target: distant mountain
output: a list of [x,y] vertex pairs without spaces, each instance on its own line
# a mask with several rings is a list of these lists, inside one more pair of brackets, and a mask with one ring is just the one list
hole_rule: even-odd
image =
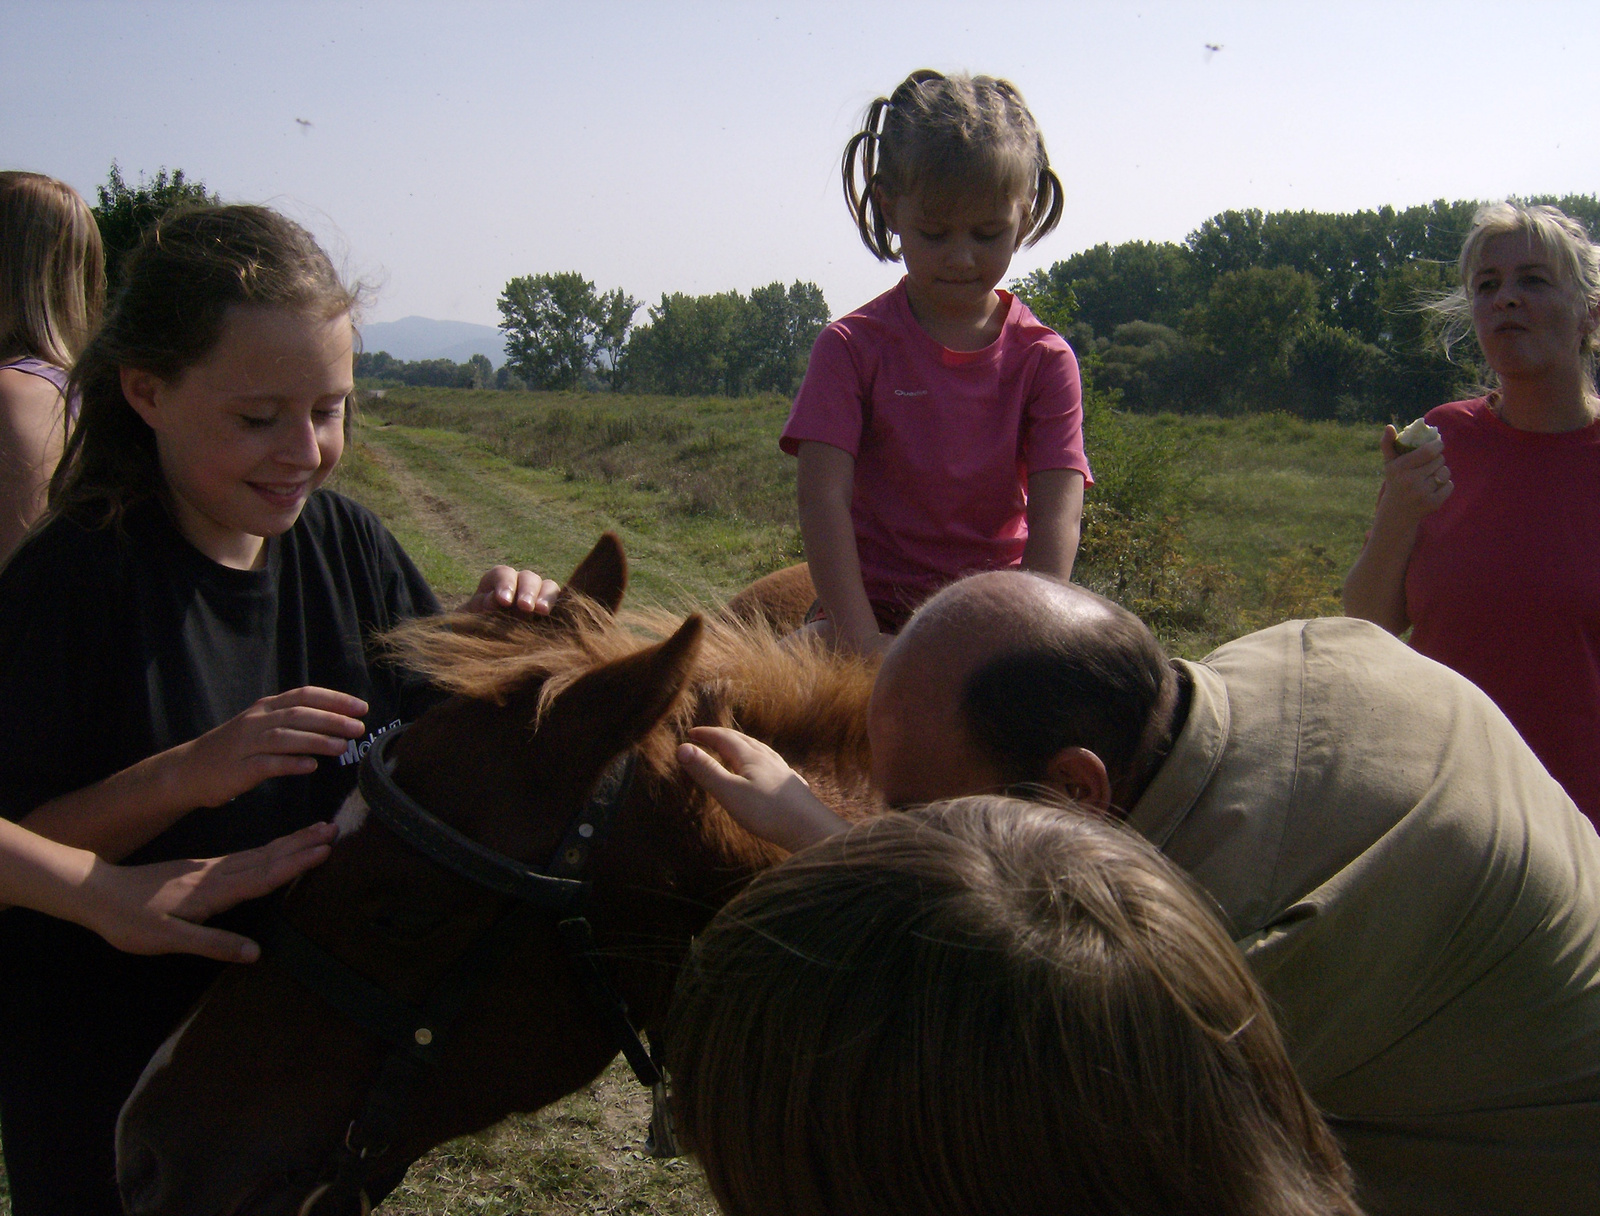
[[385,351],[396,359],[408,361],[442,358],[464,363],[474,354],[483,354],[498,368],[506,359],[503,336],[497,328],[478,324],[410,316],[397,321],[368,323],[361,326],[363,349],[369,352]]

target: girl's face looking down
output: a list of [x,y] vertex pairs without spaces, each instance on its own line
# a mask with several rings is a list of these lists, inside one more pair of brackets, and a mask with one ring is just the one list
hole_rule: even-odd
[[899,238],[913,310],[921,321],[984,325],[999,304],[994,289],[1002,279],[1018,246],[1028,214],[1028,203],[1019,199],[1001,200],[979,194],[931,203],[920,193],[879,198],[888,227]]
[[124,396],[155,433],[159,463],[173,514],[181,532],[197,549],[222,565],[249,570],[264,560],[264,538],[283,533],[295,523],[310,493],[327,479],[343,453],[346,399],[353,390],[353,330],[348,314],[326,319],[285,308],[236,305],[230,308],[219,340],[207,356],[169,383],[149,371],[122,369]]
[[1552,260],[1528,232],[1512,232],[1486,239],[1470,282],[1474,329],[1488,363],[1504,381],[1576,373],[1582,364],[1580,352],[1582,337],[1595,322],[1585,309],[1579,292],[1567,283]]

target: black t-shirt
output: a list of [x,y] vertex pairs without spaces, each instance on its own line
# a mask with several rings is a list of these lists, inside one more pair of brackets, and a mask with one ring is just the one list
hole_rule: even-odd
[[[435,696],[425,685],[371,659],[371,637],[407,618],[437,612],[440,606],[423,577],[372,513],[335,493],[317,491],[290,532],[268,541],[265,568],[239,572],[211,561],[185,541],[161,506],[150,502],[129,512],[123,528],[88,529],[60,517],[29,541],[0,573],[0,815],[15,821],[49,799],[80,788],[225,722],[264,696],[311,684],[350,693],[368,702],[367,735],[339,758],[322,758],[314,774],[273,779],[220,807],[195,810],[129,858],[130,862],[209,856],[253,846],[332,815],[355,783],[360,746],[396,722],[412,720]],[[0,913],[0,1096],[5,1109],[7,1158],[43,1090],[74,1082],[108,1091],[87,1106],[120,1104],[143,1062],[219,968],[189,957],[138,958],[119,954],[87,930],[16,908]],[[50,1119],[78,1120],[70,1109]]]

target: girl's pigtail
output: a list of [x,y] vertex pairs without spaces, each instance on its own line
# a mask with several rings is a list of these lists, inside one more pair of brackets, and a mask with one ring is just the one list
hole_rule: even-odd
[[[843,185],[847,202],[863,242],[880,261],[898,261],[898,252],[893,249],[886,222],[875,196],[878,179],[882,131],[891,103],[888,98],[878,97],[868,108],[862,129],[848,142],[842,160]],[[859,156],[859,172],[856,164]]]
[[[1029,225],[1023,241],[1024,246],[1034,245],[1057,226],[1062,216],[1064,207],[1064,188],[1057,174],[1045,162],[1038,173],[1033,206],[1029,219]],[[1041,140],[1040,157],[1045,158]]]

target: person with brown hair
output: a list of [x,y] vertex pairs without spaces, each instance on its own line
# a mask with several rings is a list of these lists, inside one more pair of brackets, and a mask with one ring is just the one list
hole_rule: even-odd
[[[929,600],[887,652],[874,689],[868,722],[875,781],[893,806],[1033,785],[1123,820],[1206,890],[1271,1003],[1299,1078],[1345,1148],[1363,1206],[1382,1216],[1600,1212],[1600,837],[1489,699],[1471,683],[1365,621],[1337,618],[1290,622],[1227,643],[1200,662],[1170,660],[1137,617],[1086,590],[1033,574],[975,574]],[[679,753],[687,771],[755,831],[794,849],[842,827],[778,758],[731,734],[700,730]]]
[[811,629],[844,648],[876,654],[921,600],[967,571],[1021,566],[1067,578],[1075,560],[1088,463],[1083,450],[1080,371],[1069,345],[1000,285],[1015,253],[1054,229],[1062,213],[1062,185],[1050,164],[1038,126],[1015,86],[1005,80],[918,70],[873,104],[843,154],[843,188],[858,234],[874,257],[906,266],[899,285],[828,326],[817,339],[779,446],[798,458],[798,512],[819,605]]
[[94,216],[80,195],[64,183],[36,172],[0,171],[0,564],[44,510],[46,486],[61,454],[67,418],[66,373],[99,322],[105,287],[102,242]]
[[1106,820],[1071,809],[979,795],[865,821],[759,875],[701,934],[679,980],[666,1039],[676,1115],[727,1216],[1054,1216],[1075,1212],[1249,1216],[1354,1216],[1358,1211],[1340,1150],[1295,1077],[1261,991],[1194,884],[1143,841]]
[[[249,850],[329,818],[352,788],[363,744],[420,712],[434,697],[421,681],[371,660],[368,644],[377,632],[439,608],[432,590],[383,525],[360,505],[321,488],[343,455],[352,390],[354,291],[306,230],[266,207],[206,205],[166,216],[141,242],[106,321],[77,358],[69,381],[82,403],[50,487],[48,512],[0,573],[0,816],[107,862],[154,863]],[[76,926],[16,907],[0,916],[0,1109],[14,1216],[118,1216],[112,1134],[118,1110],[148,1059],[218,972],[216,963],[189,957],[133,958]],[[473,606],[548,607],[553,586],[499,566],[485,576]]]

